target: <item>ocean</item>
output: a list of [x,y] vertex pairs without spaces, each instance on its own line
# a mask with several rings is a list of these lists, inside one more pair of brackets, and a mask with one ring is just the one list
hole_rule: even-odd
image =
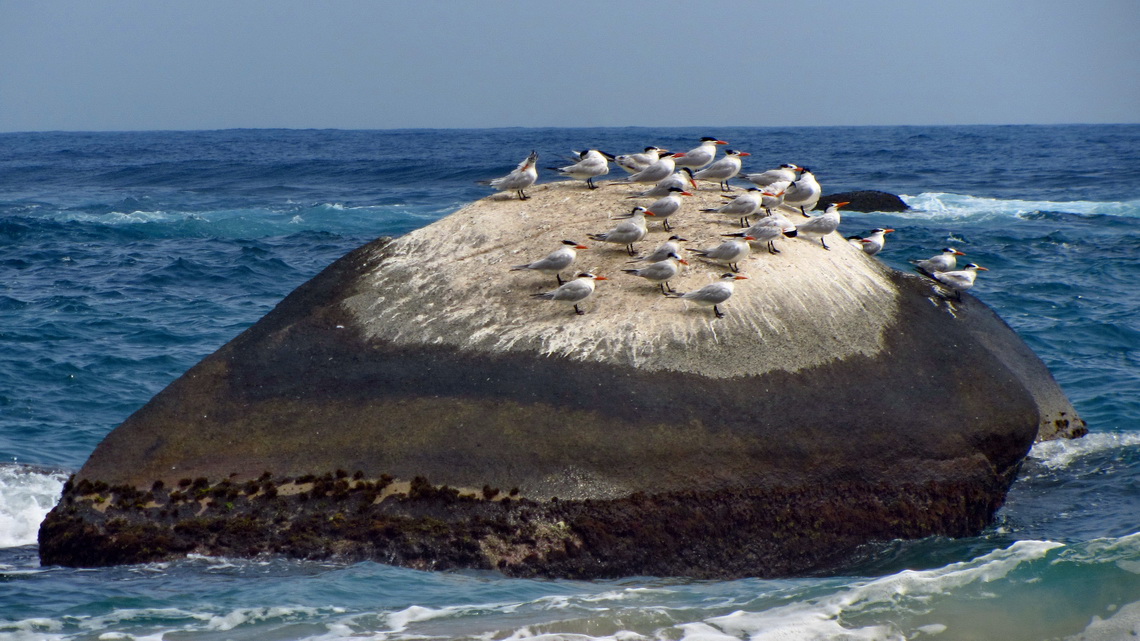
[[[761,128],[601,128],[349,131],[307,130],[0,134],[0,640],[586,639],[753,640],[1115,640],[1140,636],[1140,125],[1092,126],[1040,126]],[[36,530],[66,481],[108,432],[184,371],[259,319],[287,294],[341,255],[379,236],[404,234],[493,192],[474,181],[502,176],[535,149],[542,167],[558,164],[574,148],[632,154],[650,143],[683,151],[707,134],[747,152],[746,171],[760,171],[787,161],[809,166],[828,193],[871,188],[900,194],[913,210],[904,214],[847,212],[840,232],[860,235],[876,227],[896,228],[878,258],[899,270],[952,245],[986,268],[972,292],[996,310],[1047,364],[1091,429],[1086,438],[1035,445],[994,524],[979,537],[889,542],[869,547],[839,575],[770,580],[700,581],[645,576],[605,581],[524,580],[477,572],[428,573],[374,564],[196,557],[168,563],[93,569],[40,566]],[[556,179],[551,171],[540,171],[540,183]]]

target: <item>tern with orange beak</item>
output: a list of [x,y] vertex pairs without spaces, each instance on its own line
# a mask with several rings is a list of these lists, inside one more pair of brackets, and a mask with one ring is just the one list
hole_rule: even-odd
[[712,249],[688,249],[703,259],[728,266],[734,272],[739,272],[739,262],[749,256],[751,252],[751,247],[748,241],[756,241],[755,237],[746,235],[738,239],[727,240]]
[[692,196],[692,193],[677,187],[670,187],[669,194],[657,200],[646,208],[646,215],[662,219],[663,227],[665,231],[670,231],[671,227],[669,223],[668,218],[679,211],[682,205],[682,201],[681,196]]
[[811,217],[806,221],[796,226],[798,234],[808,239],[818,238],[824,249],[829,249],[823,237],[837,230],[841,221],[841,216],[838,209],[850,202],[838,202],[830,205],[822,216]]
[[778,182],[785,182],[790,183],[796,181],[800,167],[796,165],[788,163],[784,163],[777,168],[758,173],[740,174],[739,177],[749,181],[759,187],[768,187]]
[[646,207],[633,207],[631,214],[624,216],[625,220],[606,232],[595,234],[588,234],[589,239],[597,241],[625,245],[628,254],[632,257],[636,253],[632,244],[643,239],[648,232],[645,217],[647,213]]
[[693,292],[666,294],[668,296],[685,300],[704,306],[711,306],[717,318],[724,318],[725,314],[719,310],[719,306],[729,299],[734,294],[734,285],[737,280],[747,279],[747,276],[727,272],[722,275],[718,281],[709,284]]
[[[719,213],[739,217],[742,227],[747,226],[747,218],[756,212],[760,208],[762,201],[762,194],[760,189],[752,187],[718,208],[707,208],[700,211],[710,213]],[[725,199],[733,197],[725,195]]]
[[563,246],[539,260],[527,264],[512,266],[509,271],[526,270],[534,270],[542,273],[555,275],[559,285],[564,284],[559,273],[570,266],[576,258],[576,250],[585,250],[586,246],[571,240],[561,240]]
[[637,276],[659,285],[663,295],[674,291],[668,282],[680,273],[681,265],[687,265],[687,262],[674,252],[669,254],[665,259],[651,264],[646,267],[638,269],[624,269],[623,272]]
[[613,182],[622,183],[656,183],[672,175],[676,169],[676,159],[683,157],[686,154],[673,152],[665,152],[654,162],[641,171],[633,174],[624,179]]
[[894,232],[894,229],[884,228],[874,228],[870,235],[861,239],[861,248],[868,256],[873,256],[879,253],[885,247],[885,234]]
[[966,254],[952,247],[948,247],[943,249],[941,253],[928,259],[910,261],[920,273],[930,276],[938,272],[947,272],[955,269],[957,262],[956,256],[964,256]]
[[584,180],[589,190],[598,188],[593,182],[593,178],[609,174],[609,162],[614,157],[596,149],[592,149],[584,152],[579,152],[579,161],[571,165],[559,168],[553,167],[547,168],[560,174],[559,175],[579,180]]
[[556,289],[546,292],[531,295],[533,297],[539,299],[572,304],[577,315],[585,314],[577,305],[595,293],[595,281],[607,280],[607,278],[587,272],[580,272],[575,279],[565,283]]
[[941,272],[936,272],[931,275],[934,279],[953,290],[956,295],[956,300],[961,300],[961,293],[973,287],[978,271],[988,271],[988,269],[973,263],[969,263],[961,270]]
[[718,145],[727,145],[727,142],[713,137],[702,137],[700,145],[684,153],[683,158],[678,160],[676,163],[678,167],[689,167],[695,171],[704,167],[712,163],[716,155]]
[[659,159],[662,154],[667,152],[667,150],[656,146],[647,146],[642,153],[618,155],[613,159],[615,163],[629,174],[634,174],[644,170]]
[[751,155],[750,153],[731,149],[727,149],[724,157],[701,170],[694,173],[693,178],[697,180],[706,180],[720,183],[721,191],[733,191],[727,182],[738,175],[741,169],[741,157]]
[[804,167],[799,178],[790,184],[784,191],[784,204],[800,211],[802,215],[807,216],[807,212],[815,208],[821,195],[821,188],[812,171]]

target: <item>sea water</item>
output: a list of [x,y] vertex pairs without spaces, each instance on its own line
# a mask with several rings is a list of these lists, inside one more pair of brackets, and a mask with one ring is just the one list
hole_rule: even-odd
[[[198,132],[40,133],[0,134],[0,639],[524,639],[1002,639],[1126,639],[1140,634],[1140,126],[1079,126],[650,129],[646,128],[351,131],[245,130]],[[630,153],[652,144],[685,151],[706,134],[747,152],[749,172],[792,162],[812,168],[827,193],[870,188],[901,194],[914,211],[845,215],[841,233],[858,235],[878,226],[894,228],[879,259],[900,270],[950,244],[987,268],[972,291],[1001,315],[1048,365],[1092,430],[1085,439],[1036,444],[994,525],[979,537],[888,542],[869,547],[837,575],[777,580],[696,581],[651,576],[591,582],[511,579],[482,572],[426,573],[376,564],[192,557],[177,562],[97,569],[42,567],[36,553],[37,526],[58,499],[63,483],[108,432],[180,374],[260,318],[290,291],[346,252],[378,236],[405,234],[491,192],[474,181],[503,175],[535,149],[542,167],[560,164],[573,148]]]

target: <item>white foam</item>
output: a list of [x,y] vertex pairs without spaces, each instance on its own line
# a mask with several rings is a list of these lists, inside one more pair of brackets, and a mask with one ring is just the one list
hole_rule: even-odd
[[1015,217],[1041,211],[1064,212],[1086,215],[1103,215],[1129,217],[1140,215],[1140,201],[1120,202],[1073,201],[1042,201],[988,198],[950,193],[928,192],[913,196],[903,195],[902,200],[914,210],[906,215],[915,217],[946,218]]
[[23,546],[36,543],[40,524],[59,499],[67,476],[62,472],[15,464],[2,464],[0,468],[0,548]]
[[1115,449],[1140,446],[1140,432],[1095,432],[1078,439],[1056,439],[1035,444],[1027,455],[1051,469],[1060,469],[1065,468],[1078,459],[1093,454]]

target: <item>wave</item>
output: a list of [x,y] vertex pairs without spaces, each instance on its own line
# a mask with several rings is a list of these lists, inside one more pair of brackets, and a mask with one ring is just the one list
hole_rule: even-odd
[[[672,639],[684,641],[775,640],[783,639],[893,641],[937,636],[940,641],[986,638],[1020,641],[1047,639],[1085,641],[1127,638],[1140,632],[1140,533],[1070,545],[1044,540],[1024,540],[970,559],[924,571],[906,570],[874,579],[830,578],[714,582],[640,578],[609,582],[536,581],[413,571],[366,564],[343,567],[294,564],[305,574],[307,602],[291,581],[278,593],[264,573],[281,571],[255,561],[208,561],[208,567],[232,583],[248,573],[258,584],[256,605],[214,596],[212,579],[202,585],[213,596],[183,604],[150,596],[145,584],[136,587],[146,595],[100,603],[91,613],[42,614],[0,624],[0,637],[49,639],[112,638],[166,638],[179,635],[235,638],[328,639],[570,639],[609,641]],[[171,587],[186,584],[178,572],[203,571],[201,558],[134,568],[120,582],[160,582]],[[103,581],[92,580],[92,599],[104,599]]]
[[1068,467],[1079,459],[1119,449],[1140,447],[1140,432],[1095,432],[1078,439],[1059,439],[1036,443],[1027,455],[1051,470],[1058,470]]
[[900,196],[912,210],[906,216],[934,219],[983,219],[994,218],[1035,217],[1054,215],[1064,216],[1140,218],[1140,200],[1099,202],[1095,201],[1042,201],[990,198],[960,194],[937,192],[927,192],[916,195],[904,195]]
[[67,472],[17,464],[0,464],[0,549],[36,544],[39,525],[59,500]]

